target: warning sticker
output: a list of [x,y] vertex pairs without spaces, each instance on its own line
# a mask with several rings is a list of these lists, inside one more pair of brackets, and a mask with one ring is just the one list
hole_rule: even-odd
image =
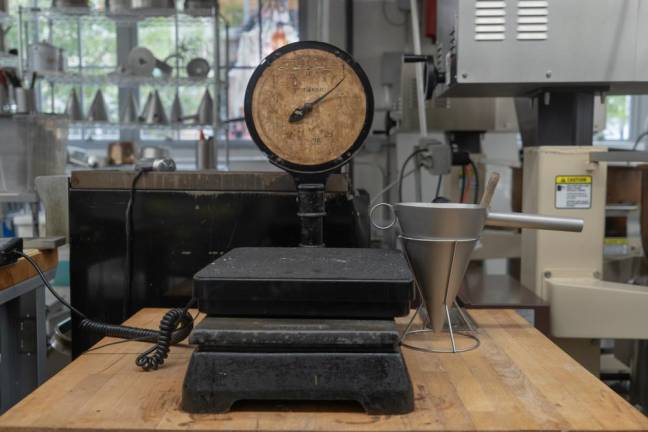
[[587,209],[591,208],[592,192],[592,176],[557,176],[555,184],[555,207],[558,209]]

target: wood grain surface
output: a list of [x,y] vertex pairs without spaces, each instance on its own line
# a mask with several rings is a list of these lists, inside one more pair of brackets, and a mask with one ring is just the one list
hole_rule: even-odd
[[[271,64],[258,79],[252,98],[252,119],[262,141],[274,154],[287,161],[302,165],[317,165],[335,160],[351,148],[361,132],[366,116],[366,100],[362,83],[354,71],[341,59],[328,51],[313,49],[302,49],[286,53]],[[288,121],[291,113],[306,102],[312,102],[335,86],[343,79],[342,83],[323,100],[301,121],[294,123]]]
[[[493,431],[648,430],[648,419],[641,414],[579,365],[511,310],[480,310],[470,312],[480,327],[482,346],[475,351],[461,354],[429,354],[408,350],[404,352],[415,390],[416,408],[412,414],[397,416],[372,416],[328,403],[280,406],[269,409],[267,405],[244,405],[225,415],[194,415],[182,412],[179,408],[182,381],[192,349],[188,347],[174,347],[164,368],[154,372],[141,372],[134,364],[135,357],[147,344],[135,342],[114,345],[84,354],[0,418],[0,431],[127,430],[176,430],[180,429],[246,431],[460,431],[489,430]],[[159,309],[145,309],[127,323],[155,328],[164,311]],[[112,341],[104,338],[98,345]]]
[[[36,271],[26,259],[20,258],[16,263],[0,267],[0,290],[6,289],[37,275]],[[24,252],[34,259],[43,271],[48,271],[54,268],[58,263],[58,254],[56,250],[38,251],[40,250],[27,250]]]

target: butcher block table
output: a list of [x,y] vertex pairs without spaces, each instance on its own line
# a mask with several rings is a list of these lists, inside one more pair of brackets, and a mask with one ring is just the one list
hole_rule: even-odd
[[[162,369],[155,372],[143,372],[134,365],[135,358],[148,344],[137,342],[128,342],[96,349],[81,356],[0,418],[0,431],[64,431],[68,430],[109,431],[137,430],[146,431],[168,431],[182,429],[236,431],[457,431],[490,430],[496,431],[648,430],[648,419],[585,370],[512,310],[477,310],[470,313],[480,327],[482,345],[477,350],[461,354],[431,354],[404,349],[404,353],[414,387],[416,406],[414,413],[398,416],[370,416],[343,404],[317,403],[280,405],[244,403],[228,414],[188,414],[179,409],[183,378],[192,349],[188,347],[174,347]],[[145,308],[129,320],[127,324],[155,328],[165,310]],[[96,346],[114,341],[106,338]]]

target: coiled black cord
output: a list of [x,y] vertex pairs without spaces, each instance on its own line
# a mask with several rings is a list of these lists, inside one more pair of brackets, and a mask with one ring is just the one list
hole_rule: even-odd
[[[153,347],[139,355],[136,359],[136,364],[145,371],[156,370],[163,364],[168,355],[171,345],[179,342],[188,336],[193,327],[193,318],[187,311],[188,308],[177,308],[168,311],[164,316],[160,322],[157,342]],[[176,332],[174,332],[178,327],[180,324],[180,329]]]
[[142,353],[136,359],[136,365],[146,371],[158,369],[168,356],[170,346],[178,343],[186,338],[193,329],[193,318],[187,310],[195,304],[195,299],[191,299],[189,303],[183,308],[176,308],[168,311],[161,320],[158,331],[135,327],[109,324],[91,320],[84,314],[72,306],[59,295],[50,284],[39,265],[28,255],[18,250],[14,250],[16,254],[26,259],[36,271],[46,287],[61,303],[82,319],[80,326],[83,330],[103,336],[123,339],[136,340],[155,343],[153,347]]

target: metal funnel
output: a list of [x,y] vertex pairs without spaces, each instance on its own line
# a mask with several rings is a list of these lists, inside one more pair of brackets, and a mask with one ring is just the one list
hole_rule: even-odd
[[87,116],[87,120],[93,122],[108,122],[109,120],[107,111],[107,107],[101,90],[97,90],[90,106],[89,111]]
[[122,123],[129,124],[136,123],[138,120],[137,110],[138,112],[137,103],[134,93],[130,93],[124,110],[122,116]]
[[469,239],[474,239],[478,238],[486,222],[488,210],[478,205],[446,203],[400,203],[393,206],[404,236],[412,238],[439,238],[446,239],[450,238]]
[[178,92],[176,92],[173,100],[171,105],[170,114],[170,121],[173,123],[182,123],[183,119],[183,111]]
[[471,256],[478,239],[452,241],[416,239],[402,237],[406,253],[423,297],[433,332],[442,332],[446,318],[446,306],[451,307],[458,293]]
[[208,125],[212,124],[214,117],[214,113],[213,100],[211,95],[208,89],[206,89],[203,95],[200,103],[198,109],[196,116],[196,123],[202,125]]
[[144,122],[146,118],[146,115],[150,109],[150,108],[153,103],[154,98],[153,91],[150,91],[145,102],[140,115],[137,119],[141,122]]
[[402,230],[402,239],[407,256],[422,294],[431,323],[432,330],[436,332],[442,331],[446,318],[446,306],[452,305],[460,288],[473,251],[485,222],[488,210],[475,205],[452,204],[402,203],[395,206],[396,213]]
[[152,96],[149,94],[150,103],[148,99],[144,110],[143,111],[141,116],[146,124],[159,125],[163,125],[168,124],[168,120],[164,108],[157,90],[152,92]]
[[72,88],[69,94],[69,96],[66,104],[65,113],[69,118],[70,121],[83,121],[83,115],[80,102],[75,88]]

